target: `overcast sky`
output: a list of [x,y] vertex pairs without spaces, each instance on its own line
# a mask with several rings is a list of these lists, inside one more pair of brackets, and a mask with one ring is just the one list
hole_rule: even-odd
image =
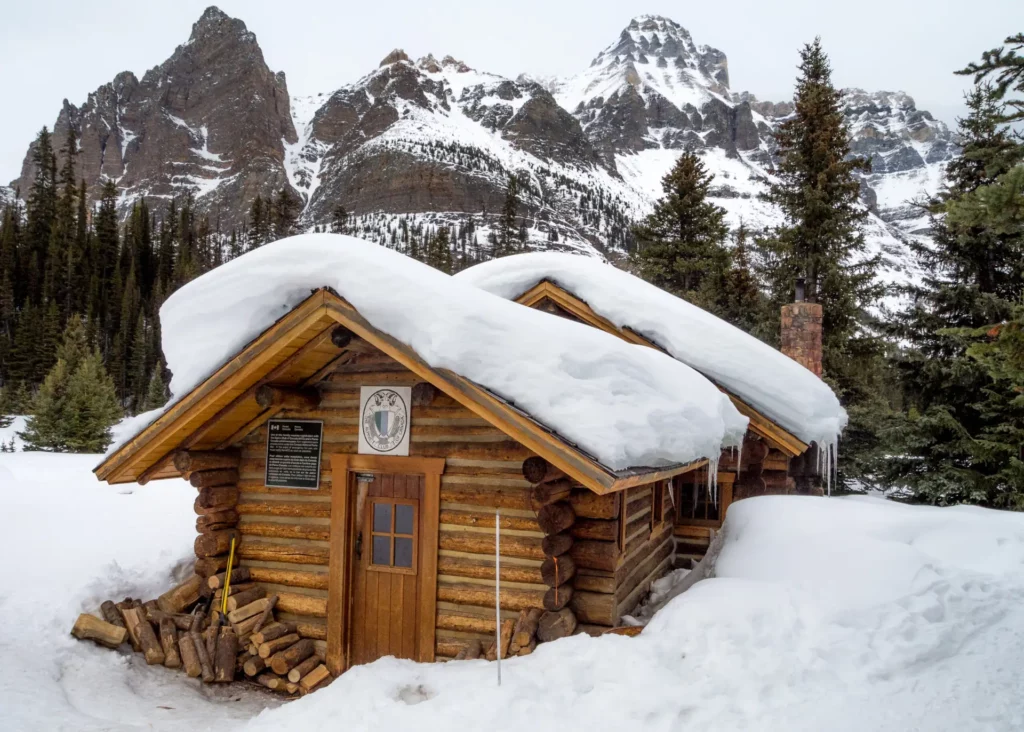
[[[614,41],[634,14],[665,14],[689,29],[696,43],[714,46],[728,54],[732,90],[750,90],[763,100],[790,98],[799,46],[819,34],[832,60],[836,84],[875,90],[904,90],[915,98],[919,106],[950,122],[961,109],[961,95],[968,81],[951,73],[1013,33],[1024,31],[1024,0],[987,0],[981,13],[959,0],[863,0],[838,4],[816,0],[733,0],[729,3],[589,0],[516,0],[509,2],[421,0],[247,2],[227,0],[219,5],[226,13],[243,19],[258,39],[271,70],[285,70],[292,95],[328,92],[369,72],[392,48],[402,47],[413,57],[450,54],[477,68],[513,77],[523,72],[540,75],[569,75],[585,68],[598,51]],[[165,60],[190,34],[191,28],[209,2],[186,0],[165,1],[109,0],[99,3],[37,0],[7,4],[0,25],[0,63],[4,103],[0,119],[0,182],[16,178],[28,143],[42,125],[52,126],[64,97],[80,105],[88,94],[123,70],[141,73]]]

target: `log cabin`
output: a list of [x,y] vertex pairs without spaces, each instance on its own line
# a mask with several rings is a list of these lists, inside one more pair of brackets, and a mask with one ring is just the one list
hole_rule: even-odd
[[[531,308],[588,325],[635,344],[657,349],[685,362],[718,385],[750,423],[741,450],[724,449],[716,464],[675,476],[671,488],[676,509],[674,533],[677,541],[677,567],[701,558],[720,529],[730,504],[746,497],[773,494],[823,494],[823,474],[829,467],[813,438],[829,442],[845,424],[845,414],[829,388],[821,380],[822,305],[805,302],[798,290],[796,301],[782,308],[781,354],[707,312],[628,273],[586,257],[548,252],[524,254],[486,262],[457,274],[456,278]],[[798,398],[803,390],[814,393],[816,412],[785,408],[779,401]],[[836,420],[824,431],[808,422],[820,418],[822,403]],[[758,375],[766,367],[770,372],[761,384]],[[738,358],[742,361],[729,369],[727,362]],[[709,481],[708,469],[717,472]]]
[[[187,388],[171,388],[177,396],[150,423],[110,452],[96,469],[97,478],[114,484],[183,477],[196,487],[196,573],[204,577],[223,571],[234,539],[237,561],[252,581],[277,596],[278,619],[295,623],[298,635],[321,643],[332,675],[386,655],[425,661],[451,659],[496,637],[506,644],[526,611],[533,611],[533,629],[517,647],[528,654],[535,643],[581,632],[597,633],[615,626],[673,561],[673,480],[702,470],[721,447],[698,455],[677,451],[651,465],[612,465],[583,446],[591,431],[604,433],[623,416],[596,410],[569,439],[565,423],[545,416],[546,396],[532,412],[521,406],[542,383],[489,386],[487,371],[461,372],[459,359],[423,355],[450,330],[467,329],[496,311],[487,329],[524,310],[382,248],[343,236],[307,235],[277,242],[231,262],[177,291],[161,312],[168,366],[183,373],[216,344],[239,339],[229,325],[204,333],[219,318],[241,325],[255,319],[239,309],[287,310],[238,349],[216,354]],[[656,365],[684,379],[689,371],[668,357],[623,346],[617,338],[576,324],[548,332],[550,319],[531,312],[532,322],[504,333],[504,339],[529,338],[520,352],[559,348],[583,335],[595,360],[608,348],[625,373],[647,373]],[[564,385],[570,408],[585,412],[593,393],[574,389],[563,355],[545,373],[545,379]],[[693,380],[664,398],[688,400],[688,414],[698,414],[702,381]],[[415,317],[440,329],[413,349],[407,326]],[[460,363],[471,365],[494,356],[470,338]],[[723,427],[708,417],[694,431],[713,433],[712,445],[724,440]],[[260,285],[269,272],[291,284],[288,293]],[[331,281],[294,304],[301,283]],[[724,415],[734,409],[710,383],[706,385]],[[395,290],[362,282],[384,272]],[[440,301],[465,299],[463,311],[444,310]],[[500,528],[500,575],[495,571],[496,523]],[[500,625],[495,616],[496,579],[500,579]],[[665,416],[640,414],[641,428]],[[741,435],[747,421],[735,412],[736,435]],[[347,273],[333,280],[320,273],[323,268]],[[529,364],[501,363],[509,374]],[[646,431],[629,443],[655,438]],[[396,291],[409,299],[395,306]]]

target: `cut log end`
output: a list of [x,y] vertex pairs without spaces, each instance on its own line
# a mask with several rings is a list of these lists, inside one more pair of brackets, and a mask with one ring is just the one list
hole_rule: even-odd
[[89,640],[110,648],[116,648],[122,644],[128,636],[128,632],[126,628],[100,619],[90,614],[81,614],[76,621],[71,632],[73,636],[81,640]]

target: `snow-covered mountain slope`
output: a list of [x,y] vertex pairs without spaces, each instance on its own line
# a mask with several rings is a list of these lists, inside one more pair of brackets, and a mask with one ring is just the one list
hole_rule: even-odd
[[[698,151],[716,177],[712,197],[727,211],[730,224],[758,228],[779,222],[779,212],[759,199],[774,172],[773,128],[792,111],[792,103],[761,101],[748,92],[732,92],[725,52],[696,43],[684,27],[663,16],[639,15],[579,73],[565,78],[501,78],[448,56],[414,59],[397,49],[369,74],[332,92],[289,100],[283,73],[269,71],[254,36],[242,23],[211,7],[195,25],[192,38],[140,81],[128,71],[97,90],[81,108],[66,103],[54,127],[58,149],[70,124],[82,138],[79,163],[94,196],[105,179],[117,181],[124,210],[138,196],[165,198],[192,191],[199,210],[214,215],[223,230],[244,225],[252,200],[290,185],[303,199],[302,227],[329,227],[342,207],[349,215],[347,231],[389,245],[401,242],[407,230],[446,224],[458,233],[458,245],[483,248],[504,202],[509,175],[523,179],[520,225],[532,248],[573,250],[613,257],[630,245],[629,226],[649,211],[660,193],[660,180],[685,148]],[[902,281],[914,275],[906,244],[911,237],[926,235],[926,220],[909,201],[937,190],[944,164],[956,150],[948,129],[901,92],[869,92],[849,89],[845,104],[856,153],[871,156],[875,170],[863,180],[864,203],[872,212],[867,235],[873,249],[886,255],[882,278]],[[30,149],[19,185],[24,196],[33,177]]]

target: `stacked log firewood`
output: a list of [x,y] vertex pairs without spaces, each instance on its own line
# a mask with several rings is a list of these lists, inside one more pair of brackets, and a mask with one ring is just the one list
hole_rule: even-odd
[[190,678],[201,678],[204,683],[227,683],[242,677],[281,694],[306,694],[329,683],[331,678],[313,640],[299,637],[294,624],[277,622],[274,616],[277,595],[267,597],[264,589],[250,581],[248,568],[239,568],[231,571],[225,615],[220,614],[227,578],[224,572],[204,578],[198,574],[154,600],[143,602],[129,597],[118,603],[108,600],[99,607],[102,618],[89,614],[80,615],[71,632],[76,638],[92,640],[109,648],[119,648],[127,639],[135,651],[143,654],[146,664],[184,670]]

